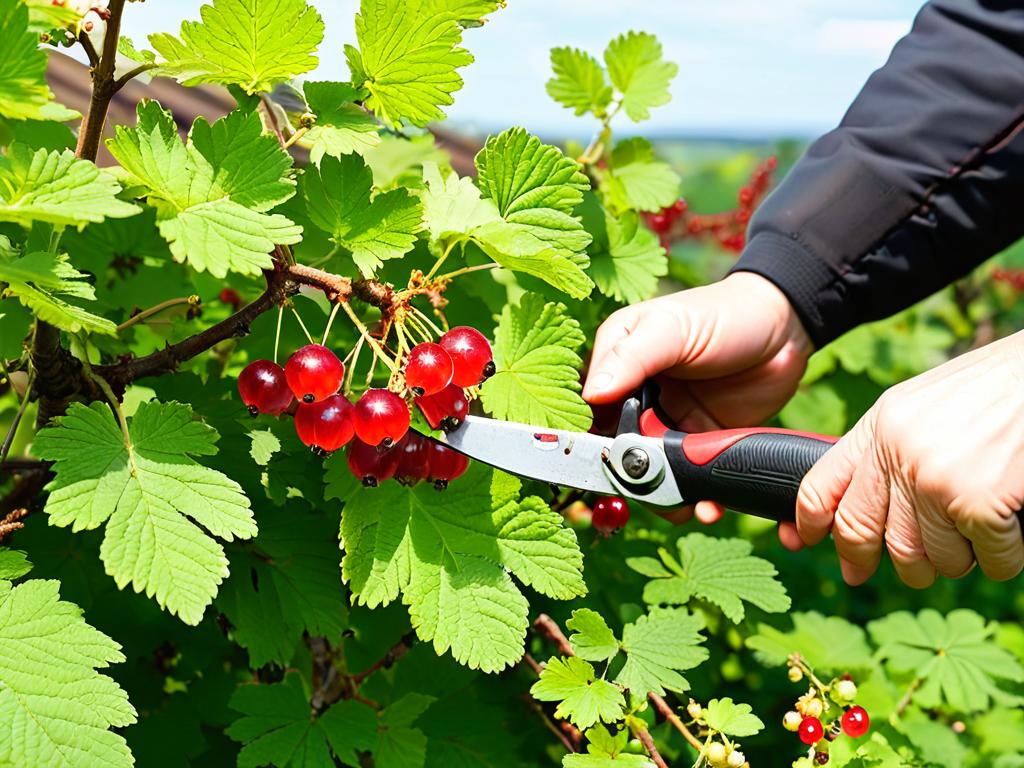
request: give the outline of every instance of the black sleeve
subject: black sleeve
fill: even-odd
[[[748,246],[733,270],[756,272],[771,280],[787,294],[816,344],[822,346],[858,324],[893,314],[947,285],[1024,234],[1024,3],[989,0],[932,0],[919,13],[910,34],[898,43],[885,66],[873,74],[837,128],[816,141],[751,219]]]

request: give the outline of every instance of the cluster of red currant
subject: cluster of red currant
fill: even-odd
[[[857,695],[857,686],[848,674],[825,685],[818,679],[797,653],[789,657],[789,679],[793,682],[801,682],[806,676],[812,684],[807,693],[798,698],[794,710],[788,711],[783,718],[783,726],[788,730],[797,733],[801,741],[809,747],[809,757],[818,765],[826,765],[829,761],[829,744],[844,733],[851,738],[861,738],[869,731],[870,721],[867,711],[862,707],[853,703]],[[828,716],[830,709],[832,716]]]
[[[495,372],[490,345],[480,332],[464,325],[445,332],[437,343],[425,342],[412,347],[406,359],[399,393],[388,388],[370,388],[354,404],[340,392],[346,365],[326,346],[311,343],[294,352],[283,367],[269,360],[257,360],[247,366],[238,377],[240,398],[253,415],[293,413],[297,436],[318,455],[325,456],[350,443],[348,467],[365,485],[374,486],[393,477],[409,485],[427,478],[440,489],[467,470],[468,460],[450,448],[410,432],[411,412],[409,400],[417,406],[433,429],[453,430],[461,424],[470,407],[464,388],[475,386]]]
[[[713,238],[725,249],[738,254],[743,250],[746,242],[746,230],[754,211],[763,199],[771,185],[771,177],[779,164],[773,155],[758,165],[751,174],[748,183],[740,188],[737,197],[737,208],[725,212],[714,214],[697,214],[690,211],[683,199],[657,213],[646,215],[646,220],[651,229],[660,236],[663,246],[668,247],[672,241],[685,238]]]
[[[1015,291],[1024,292],[1024,269],[1016,269],[1010,268],[998,267],[992,271],[992,281],[1004,283],[1012,287]]]

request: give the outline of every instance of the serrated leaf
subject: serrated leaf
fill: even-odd
[[[569,640],[578,656],[589,661],[606,661],[611,659],[619,652],[619,644],[614,634],[600,614],[590,609],[583,608],[573,611],[572,616],[566,623],[566,627],[574,633],[570,635]]]
[[[629,740],[629,730],[624,728],[612,735],[604,726],[599,724],[586,731],[587,742],[587,754],[569,754],[563,757],[563,768],[653,768],[654,764],[646,756],[624,752]]]
[[[17,550],[12,550],[5,547],[0,547],[0,580],[11,581],[18,579],[27,574],[32,568],[32,564],[29,560],[25,552]]]
[[[124,738],[108,729],[134,723],[137,715],[126,694],[115,681],[96,670],[125,660],[119,645],[84,621],[80,607],[60,599],[58,581],[31,580],[14,587],[7,581],[0,582],[0,764],[14,766],[60,766],[68,768],[90,768],[97,765],[126,768],[135,764]]]
[[[624,718],[625,699],[621,690],[603,678],[598,678],[592,664],[578,657],[552,657],[545,666],[539,678],[530,689],[531,694],[536,700],[559,702],[555,712],[555,718],[567,719],[581,729],[586,729],[600,721],[608,723],[616,722]]]
[[[552,49],[550,55],[554,77],[548,80],[546,86],[547,93],[556,101],[568,108],[574,109],[576,116],[581,116],[591,111],[596,115],[602,115],[611,102],[613,91],[606,78],[605,73],[597,59],[588,53],[574,48],[565,47]]]
[[[426,188],[421,195],[424,227],[429,234],[432,241],[440,241],[453,236],[465,236],[484,225],[502,219],[493,201],[482,198],[479,190],[469,178],[460,178],[453,170],[444,177],[436,162],[427,161],[423,163],[423,177]]]
[[[263,134],[259,115],[236,111],[210,125],[202,117],[195,121],[187,143],[182,144],[172,117],[155,102],[140,102],[136,128],[116,126],[114,138],[109,139],[106,146],[158,209],[158,226],[176,260],[221,278],[231,271],[255,276],[272,264],[270,253],[276,244],[294,244],[300,241],[302,229],[280,214],[266,213],[272,208],[290,198],[296,190],[291,174],[291,160],[272,136]]]
[[[703,618],[684,609],[655,609],[624,627],[621,648],[628,654],[626,663],[615,678],[615,682],[628,688],[633,696],[644,697],[651,691],[663,696],[666,689],[679,692],[689,690],[689,683],[678,671],[694,668],[708,658],[708,650],[699,644],[706,638],[699,633],[704,626]]]
[[[52,104],[53,95],[46,81],[47,53],[40,47],[38,32],[30,30],[29,8],[20,0],[0,0],[0,116],[18,120],[27,119],[43,120],[61,116],[54,110],[60,106]]]
[[[216,453],[217,431],[194,419],[187,404],[143,402],[127,425],[132,445],[128,446],[107,404],[71,405],[66,415],[38,433],[32,446],[37,456],[56,462],[45,509],[53,526],[71,526],[74,531],[92,529],[107,523],[100,554],[108,573],[121,589],[130,582],[135,590],[156,597],[157,603],[189,624],[197,624],[228,571],[228,562],[215,535],[229,541],[254,537],[257,531],[248,502],[239,485],[222,474],[196,463],[190,456]]]
[[[591,260],[589,274],[600,292],[626,304],[638,303],[655,295],[659,278],[668,273],[668,258],[656,235],[644,226],[636,213],[628,211],[618,219],[595,202],[584,207],[584,224],[595,239],[589,251]]]
[[[302,88],[309,110],[316,115],[316,122],[306,134],[302,144],[310,146],[310,160],[318,165],[325,154],[334,157],[355,153],[360,154],[380,144],[379,126],[376,121],[354,102],[358,94],[350,84],[331,82],[305,82]]]
[[[453,104],[452,93],[462,88],[463,80],[456,70],[471,63],[473,58],[468,51],[460,46],[462,31],[454,15],[438,11],[437,0],[362,0],[355,21],[358,48],[346,44],[345,51],[354,86],[370,92],[364,104],[385,121],[398,128],[404,120],[420,127],[445,117],[441,107]]]
[[[377,743],[377,717],[373,709],[366,704],[350,699],[338,701],[315,718],[299,674],[292,672],[286,675],[284,682],[270,685],[245,684],[238,687],[231,699],[230,706],[244,715],[227,728],[226,733],[230,738],[244,744],[238,756],[238,768],[254,768],[271,765],[281,768],[333,768],[336,764],[332,755],[350,765],[359,765],[358,752],[372,749]]]
[[[251,547],[232,552],[230,559],[233,576],[223,585],[215,604],[229,619],[233,627],[231,634],[233,640],[248,650],[251,668],[258,668],[270,662],[287,665],[302,642],[303,632],[336,642],[347,625],[347,611],[340,576],[332,528],[337,523],[328,516],[300,514],[293,510],[266,511],[260,515],[260,535]]]
[[[318,63],[316,51],[323,38],[324,24],[317,11],[304,0],[213,0],[212,4],[203,5],[200,10],[202,22],[183,21],[178,39],[167,33],[150,34],[149,41],[162,58],[158,71],[190,86],[206,83],[241,86],[249,94],[270,90],[277,83],[285,82],[314,69]]]
[[[750,555],[753,546],[747,540],[713,538],[700,533],[694,533],[677,540],[678,560],[665,549],[659,549],[659,555],[670,576],[656,578],[644,587],[644,601],[650,604],[685,605],[693,596],[708,601],[720,607],[725,615],[735,623],[741,622],[745,614],[743,602],[749,602],[768,612],[780,612],[788,610],[791,603],[783,585],[776,579],[777,571],[770,562]]]
[[[375,489],[361,489],[349,497],[342,514],[343,576],[352,589],[355,602],[373,607],[389,603],[401,595],[420,638],[431,641],[439,654],[449,651],[458,662],[487,671],[498,671],[521,657],[527,621],[527,602],[507,571],[529,586],[552,597],[563,598],[583,594],[582,559],[574,534],[541,500],[531,496],[518,502],[519,482],[481,465],[475,465],[442,495],[424,484],[410,489],[394,483]]]
[[[729,736],[741,738],[755,735],[764,728],[764,723],[753,713],[750,705],[742,703],[734,703],[730,697],[710,700],[704,709],[703,717],[709,728]]]
[[[313,224],[329,234],[334,242],[350,251],[354,262],[364,275],[369,276],[386,260],[400,258],[413,248],[420,228],[422,215],[419,201],[403,188],[373,195],[373,174],[360,156],[353,154],[335,158],[330,156],[322,158],[319,167],[309,167],[303,178],[303,192],[309,217]]]
[[[0,221],[8,221],[28,226],[35,222],[47,222],[58,227],[83,226],[91,222],[101,222],[106,218],[122,218],[139,213],[139,207],[116,198],[121,188],[114,178],[91,162],[76,158],[70,150],[49,152],[45,149],[33,150],[22,144],[12,144],[0,159]]]
[[[373,755],[375,768],[422,768],[425,762],[427,746],[427,736],[419,729],[411,726],[435,700],[433,697],[417,693],[409,693],[381,712],[377,743],[373,751]]]
[[[13,249],[3,247],[7,240],[0,235],[0,283],[7,283],[5,291],[12,294],[39,319],[71,332],[82,331],[116,335],[116,324],[67,301],[63,297],[91,300],[95,298],[94,289],[88,281],[89,276],[77,270],[68,263],[66,256],[42,252],[31,253],[18,259]]]
[[[486,381],[481,390],[481,398],[484,408],[496,418],[519,421],[533,425],[585,431],[589,428],[592,418],[589,406],[580,397],[579,371],[582,361],[577,352],[585,339],[578,322],[569,316],[563,304],[547,303],[538,294],[524,294],[518,305],[505,305],[495,334],[494,353],[497,373]]]
[[[780,666],[785,664],[790,653],[799,653],[810,666],[825,673],[840,673],[870,668],[873,663],[863,629],[839,617],[826,617],[816,612],[792,613],[793,631],[784,632],[765,624],[759,624],[757,634],[746,639],[746,646],[754,650],[758,661],[766,666]]]
[[[645,138],[635,137],[618,142],[612,153],[605,191],[612,208],[617,212],[631,210],[657,212],[673,204],[679,198],[680,178],[670,165],[655,159],[653,145]]]
[[[484,21],[486,16],[494,12],[505,5],[506,0],[426,0],[427,6],[432,9],[434,13],[447,13],[452,15],[462,26],[467,27],[479,26]]]
[[[512,128],[488,140],[475,160],[479,172],[477,182],[484,197],[493,201],[504,221],[486,224],[475,231],[474,236],[482,249],[496,262],[507,268],[535,276],[576,298],[586,297],[594,285],[584,271],[590,263],[585,251],[592,239],[572,212],[583,201],[583,194],[591,185],[576,161],[563,155],[557,147],[545,144],[521,128]]]
[[[671,98],[669,86],[679,69],[675,63],[664,61],[662,57],[662,46],[654,35],[631,31],[618,37],[610,43],[604,54],[605,62],[612,83],[622,95],[621,104],[627,115],[636,123],[649,118],[651,108],[667,104]]]
[[[988,626],[982,616],[968,609],[953,610],[944,617],[933,609],[924,609],[916,615],[903,611],[891,613],[884,618],[869,623],[868,630],[879,648],[878,653],[892,670],[911,672],[924,681],[913,696],[916,702],[921,706],[938,706],[943,700],[956,710],[970,712],[988,708],[992,700],[998,703],[1020,705],[1024,699],[1002,690],[996,684],[997,680],[1024,682],[1024,669],[1012,654],[992,642],[994,627]]]

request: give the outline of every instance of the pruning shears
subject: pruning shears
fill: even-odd
[[[715,501],[737,511],[779,521],[793,521],[799,483],[814,464],[839,438],[775,428],[730,429],[701,433],[688,433],[672,430],[658,402],[658,386],[648,382],[637,395],[624,401],[615,437],[545,428],[469,415],[457,428],[436,438],[470,458],[524,478],[605,495],[622,495],[656,507],[673,507],[705,500]]]

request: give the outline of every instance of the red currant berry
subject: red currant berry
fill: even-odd
[[[349,445],[347,449],[347,461],[350,471],[367,487],[375,487],[394,476],[398,464],[399,454],[396,449],[381,449],[356,438]]]
[[[354,407],[353,420],[355,431],[361,440],[373,446],[389,447],[398,442],[407,432],[410,424],[410,413],[406,402],[398,395],[386,389],[370,389],[364,393]]]
[[[652,229],[657,233],[665,233],[671,225],[671,220],[665,213],[656,213],[650,217],[649,222]]]
[[[492,375],[495,371],[492,350],[485,336],[476,329],[466,326],[460,326],[450,330],[441,337],[438,343],[449,355],[453,364],[453,374],[451,382],[460,387],[468,387],[477,385],[484,379]]]
[[[285,371],[277,364],[268,360],[256,360],[248,365],[240,374],[238,380],[238,388],[242,400],[254,417],[260,413],[277,415],[286,410],[292,402],[292,393],[286,381]]]
[[[688,209],[688,204],[686,200],[682,198],[680,198],[673,204],[672,209],[673,213],[678,216],[684,214]]]
[[[300,403],[295,415],[295,423],[296,431],[301,441],[319,455],[327,455],[348,443],[354,435],[352,416],[353,406],[344,396],[335,394],[315,403]]]
[[[242,305],[242,299],[239,293],[234,288],[226,287],[220,291],[218,299],[221,303],[229,305],[237,310]]]
[[[802,742],[808,745],[814,745],[824,737],[824,730],[820,719],[816,717],[805,717],[800,724],[798,734]]]
[[[433,430],[440,428],[447,432],[457,429],[462,423],[469,410],[469,403],[463,390],[459,387],[453,384],[434,395],[426,395],[415,398],[415,402]]]
[[[430,470],[430,442],[421,437],[418,433],[411,431],[391,450],[398,454],[397,464],[394,476],[403,485],[411,486],[426,478]]]
[[[344,374],[344,365],[331,350],[319,344],[311,344],[298,349],[288,360],[285,367],[287,381],[296,398],[307,404],[320,401],[338,391]]]
[[[465,473],[469,465],[469,459],[462,454],[449,448],[441,443],[431,442],[429,446],[429,469],[427,479],[432,482],[437,490],[444,490],[450,482]]]
[[[429,342],[416,345],[410,352],[405,369],[406,383],[416,396],[437,394],[451,382],[454,371],[452,359],[446,350],[438,344]]]
[[[626,525],[630,516],[629,506],[623,498],[615,496],[599,498],[593,507],[592,524],[595,530],[602,535],[607,536],[612,534]]]
[[[844,712],[842,719],[842,723],[843,731],[849,736],[853,738],[859,738],[865,735],[868,731],[870,726],[870,722],[868,714],[864,708],[860,706],[854,706]]]
[[[753,202],[755,194],[753,188],[749,186],[744,186],[739,190],[738,197],[738,201],[740,205],[745,207],[750,205]]]

